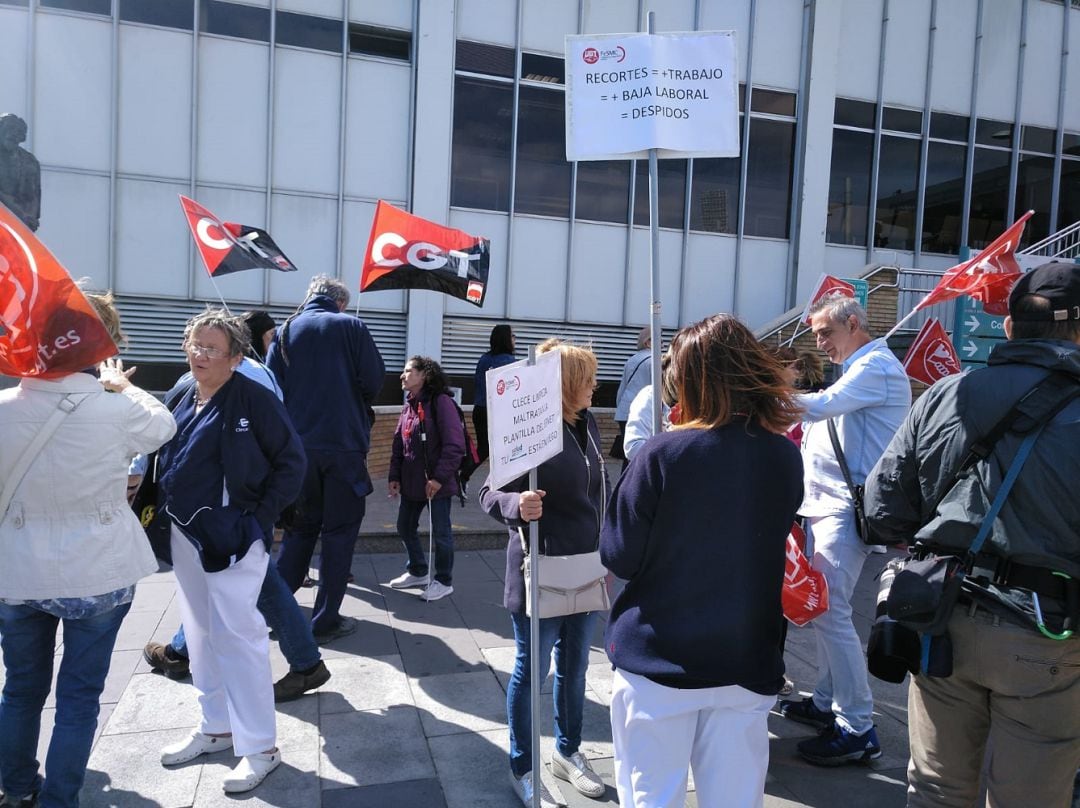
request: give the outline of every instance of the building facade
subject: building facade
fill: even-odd
[[[233,308],[266,307],[281,315],[297,306],[312,273],[336,274],[355,289],[377,199],[492,240],[491,278],[484,309],[426,291],[361,294],[360,306],[392,368],[413,352],[435,355],[457,376],[469,373],[493,323],[508,320],[526,338],[557,334],[591,339],[602,352],[602,378],[615,379],[649,310],[648,176],[645,161],[566,162],[564,148],[564,35],[644,31],[646,14],[655,10],[657,31],[736,30],[741,91],[741,158],[660,161],[661,320],[668,330],[718,311],[733,311],[756,327],[801,303],[822,271],[849,276],[875,261],[939,270],[954,264],[960,248],[984,246],[1022,211],[1035,209],[1026,238],[1034,241],[1080,219],[1080,8],[1072,0],[484,0],[0,0],[0,111],[16,112],[30,124],[27,146],[42,163],[41,237],[75,276],[116,291],[132,337],[131,354],[144,362],[179,363],[179,323],[220,292]],[[211,282],[195,255],[176,195],[192,196],[225,219],[266,227],[301,271],[294,274],[239,273]]]

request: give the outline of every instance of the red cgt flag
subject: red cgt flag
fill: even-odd
[[[297,269],[265,230],[246,225],[222,221],[205,207],[183,195],[179,195],[181,205],[199,253],[211,278],[249,269],[268,269],[282,271],[296,271]]]
[[[965,294],[981,302],[986,312],[999,315],[1007,314],[1008,295],[1017,278],[1022,274],[1014,255],[1027,221],[1035,211],[1029,210],[988,246],[972,258],[949,269],[929,295],[917,304],[915,311]]]
[[[801,320],[805,325],[810,325],[810,319],[809,312],[811,308],[819,299],[832,295],[841,295],[846,297],[855,298],[855,289],[853,285],[833,276],[826,274],[822,274],[819,279],[814,291],[804,309]]]
[[[444,227],[408,213],[380,200],[377,207],[363,265],[360,286],[360,292],[396,289],[426,289],[443,293],[482,307],[487,292],[490,254],[489,239],[470,235],[460,230]]]
[[[17,377],[59,378],[93,366],[117,353],[117,347],[91,305],[55,258],[26,226],[0,203],[0,324],[4,330],[0,337],[0,374]]]
[[[931,385],[942,378],[962,372],[960,361],[946,331],[937,319],[932,318],[926,322],[909,348],[903,362],[903,367],[910,378]]]

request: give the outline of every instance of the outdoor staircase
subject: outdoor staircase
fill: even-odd
[[[1023,256],[1039,256],[1051,259],[1070,259],[1080,261],[1080,221],[1075,223],[1020,251],[1016,254]]]

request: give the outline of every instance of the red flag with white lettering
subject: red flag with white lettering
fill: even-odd
[[[363,265],[360,286],[360,292],[396,289],[425,289],[441,292],[482,307],[487,292],[490,254],[489,239],[470,235],[460,230],[445,227],[408,213],[380,200],[377,207]]]
[[[117,353],[117,347],[91,305],[63,267],[28,228],[7,207],[0,206],[0,374],[17,377],[59,378],[94,366]]]
[[[855,289],[853,285],[833,276],[826,274],[821,274],[817,284],[804,309],[801,319],[802,324],[810,325],[810,319],[809,312],[811,308],[819,299],[836,294],[852,298],[856,297]]]
[[[1015,281],[1022,273],[1014,255],[1027,221],[1035,211],[1029,210],[989,245],[975,256],[947,270],[938,285],[914,308],[917,310],[964,295],[980,301],[987,313],[1002,315],[1008,313],[1008,295]]]
[[[210,276],[214,277],[251,269],[269,269],[281,271],[296,271],[297,267],[291,262],[266,231],[251,226],[222,221],[206,208],[193,200],[180,195],[181,205],[199,253]]]
[[[959,374],[962,370],[959,359],[946,331],[937,319],[931,318],[923,326],[912,343],[903,361],[903,366],[909,377],[929,385],[947,376]]]

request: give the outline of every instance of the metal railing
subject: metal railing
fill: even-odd
[[[1076,259],[1080,258],[1080,222],[1077,222],[1018,252],[1021,255],[1030,255],[1045,256],[1049,258],[1057,258]]]

